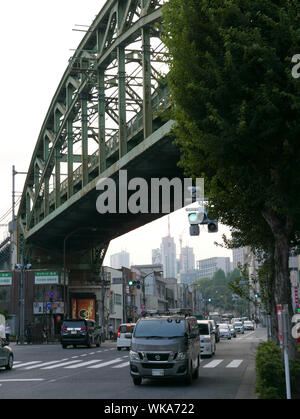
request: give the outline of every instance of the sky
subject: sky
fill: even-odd
[[[0,183],[1,189],[0,212],[0,224],[8,223],[11,219],[12,193],[12,165],[17,172],[26,172],[43,122],[52,99],[70,58],[84,35],[80,30],[84,29],[83,25],[90,25],[105,3],[105,0],[52,0],[48,2],[39,0],[12,0],[8,2],[0,1],[0,40],[1,56],[0,75],[1,85],[0,118],[1,129],[0,134],[1,149],[0,154]],[[109,247],[104,263],[109,266],[110,255],[126,249],[130,254],[132,264],[151,263],[151,250],[160,247],[161,238],[168,234],[168,215],[160,219],[112,241]],[[230,235],[230,229],[219,224],[219,233],[208,233],[203,226],[199,237],[189,237],[189,226],[185,209],[181,209],[170,215],[170,231],[176,243],[179,256],[179,237],[182,236],[182,244],[193,247],[197,260],[215,256],[228,256],[232,259],[232,251],[216,246],[214,242],[222,243],[222,234]],[[15,176],[16,183],[17,199],[22,191],[25,179],[23,173]],[[0,227],[0,242],[7,236],[7,227]]]

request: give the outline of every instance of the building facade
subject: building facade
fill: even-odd
[[[228,257],[212,257],[214,258],[210,258],[197,261],[197,268],[199,272],[199,278],[212,278],[216,272],[220,269],[222,269],[225,273],[226,274],[230,272],[230,258]]]

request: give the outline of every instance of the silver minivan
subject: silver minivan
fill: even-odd
[[[173,315],[169,316],[157,316],[141,318],[136,324],[132,338],[130,356],[130,372],[134,385],[140,385],[143,378],[157,379],[170,378],[180,378],[187,384],[191,384],[193,378],[197,378],[200,365],[200,342],[199,329],[196,318],[191,316],[187,317],[180,315]]]

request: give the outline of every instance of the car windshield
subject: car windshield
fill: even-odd
[[[134,327],[136,325],[121,325],[120,328],[120,333],[133,333]]]
[[[201,335],[209,335],[209,333],[208,324],[202,323],[198,323],[199,333]]]
[[[185,333],[185,319],[152,319],[150,320],[143,320],[138,322],[135,329],[134,337],[139,338],[164,338],[179,337],[183,337]]]
[[[85,326],[85,325],[84,321],[77,320],[79,321],[64,321],[63,326],[67,328],[84,328]]]
[[[219,329],[223,329],[228,330],[228,327],[230,327],[226,324],[220,324],[219,327]]]

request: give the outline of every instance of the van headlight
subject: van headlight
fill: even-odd
[[[139,359],[139,354],[137,352],[130,350],[130,355],[129,353],[130,359],[131,360],[139,360],[140,358]]]
[[[185,360],[186,358],[186,354],[187,356],[186,352],[179,352],[177,355],[176,359],[179,360]]]

